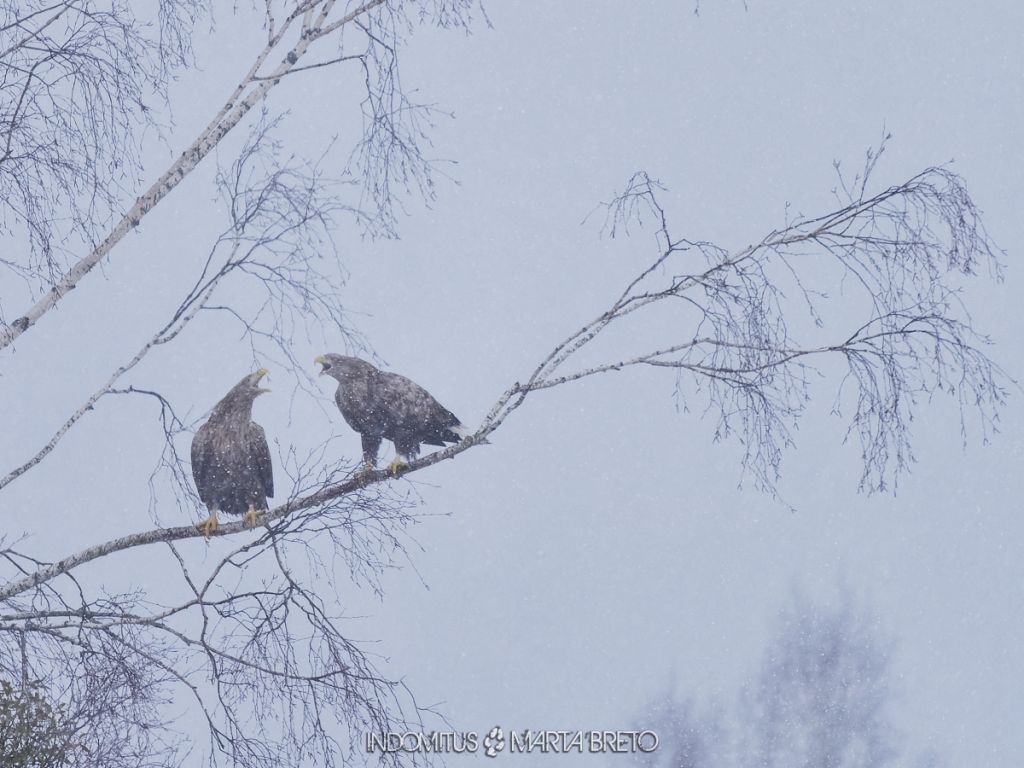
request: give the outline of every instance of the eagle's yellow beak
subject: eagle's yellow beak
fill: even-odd
[[[269,373],[268,369],[261,367],[253,374],[256,378],[257,382]],[[258,388],[258,394],[271,392],[272,390],[268,388]]]
[[[325,356],[319,354],[314,360],[314,364],[324,366],[327,362]],[[322,368],[319,372],[319,375],[323,375],[326,371],[326,368]]]

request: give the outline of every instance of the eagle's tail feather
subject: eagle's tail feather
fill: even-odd
[[[458,423],[449,427],[449,432],[455,436],[455,440],[452,442],[458,442],[470,437],[474,434],[473,430],[460,423]],[[490,444],[488,440],[485,438],[479,442],[481,444]]]

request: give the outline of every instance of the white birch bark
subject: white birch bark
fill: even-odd
[[[50,311],[88,275],[120,241],[193,170],[226,135],[287,75],[292,71],[314,42],[383,4],[386,0],[370,0],[337,20],[325,25],[336,0],[325,0],[314,14],[317,3],[303,3],[285,20],[279,31],[272,35],[248,72],[215,117],[184,152],[171,165],[149,189],[140,196],[107,236],[94,250],[74,264],[61,279],[21,316],[6,326],[0,326],[0,350],[9,346]],[[298,40],[285,54],[278,65],[268,76],[258,76],[259,69],[281,43],[289,29],[301,13],[303,19]]]

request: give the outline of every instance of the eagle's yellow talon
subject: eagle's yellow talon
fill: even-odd
[[[247,512],[243,516],[243,520],[246,525],[251,528],[255,528],[257,524],[257,511],[252,504],[250,504]]]
[[[364,478],[375,470],[374,464],[370,462],[364,462],[356,471],[353,476],[357,480]]]
[[[209,538],[212,532],[216,531],[218,527],[218,522],[216,512],[210,512],[208,518],[199,522],[195,525],[196,528],[202,531],[205,537]]]
[[[387,467],[389,473],[397,477],[402,469],[407,466],[406,463],[396,456]]]

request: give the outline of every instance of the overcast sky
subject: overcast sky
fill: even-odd
[[[991,445],[963,444],[954,407],[946,401],[923,404],[913,430],[918,461],[895,495],[858,496],[859,461],[824,387],[785,459],[780,493],[794,510],[740,482],[739,445],[712,443],[713,423],[675,408],[671,373],[622,372],[537,394],[482,447],[402,481],[423,497],[412,566],[386,576],[384,600],[353,590],[354,634],[372,645],[427,705],[438,703],[456,728],[631,728],[647,701],[669,689],[701,700],[728,699],[754,668],[778,610],[795,584],[826,600],[844,580],[869,603],[898,642],[895,653],[896,719],[915,749],[933,748],[959,766],[1024,764],[1024,560],[1023,399],[1014,395]],[[663,201],[677,233],[737,250],[783,224],[787,203],[804,214],[830,211],[835,159],[854,169],[887,130],[894,135],[877,170],[879,186],[899,182],[928,166],[947,163],[964,178],[1008,264],[1005,284],[978,279],[965,295],[979,328],[994,338],[993,356],[1014,375],[1024,370],[1018,253],[1024,238],[1024,44],[1024,5],[1009,2],[775,3],[704,2],[697,17],[688,2],[493,3],[472,35],[417,29],[402,57],[405,85],[455,115],[432,131],[435,157],[452,161],[432,207],[411,203],[398,240],[371,242],[339,230],[353,322],[387,366],[423,384],[467,424],[475,424],[508,385],[524,377],[555,343],[602,310],[654,252],[650,233],[609,242],[588,214],[642,168],[669,187]],[[109,264],[9,356],[0,385],[11,436],[0,445],[4,467],[19,461],[149,333],[224,222],[211,199],[211,163],[180,188],[117,250]],[[151,406],[140,404],[90,415],[60,446],[63,457],[4,491],[4,507],[31,510],[37,552],[55,556],[150,524],[146,481],[159,449]],[[244,14],[196,37],[202,72],[186,73],[171,91],[178,105],[168,149],[154,145],[149,162],[154,177],[208,119],[244,69],[262,33]],[[211,325],[199,341],[140,369],[138,383],[158,378],[201,414],[252,365],[233,328]],[[280,135],[298,153],[316,154],[335,132],[350,140],[359,126],[351,91],[325,68],[274,92],[270,108],[290,111]],[[335,432],[348,456],[358,454],[358,437],[315,402],[288,404],[289,372],[269,363],[275,395],[258,400],[255,417],[281,442],[311,446]],[[105,563],[95,579],[113,583],[141,554]],[[296,339],[297,358],[345,349],[339,336],[331,349]],[[169,503],[157,510],[161,523],[181,524]],[[81,507],[77,488],[103,486]],[[183,546],[201,562],[204,543]]]

